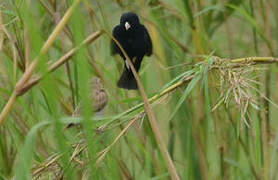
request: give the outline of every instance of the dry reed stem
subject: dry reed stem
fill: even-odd
[[[17,90],[21,88],[27,82],[31,76],[37,65],[39,58],[40,57],[47,53],[47,52],[52,45],[58,35],[63,29],[68,21],[74,10],[80,2],[82,0],[75,0],[73,4],[67,11],[61,20],[57,25],[44,44],[39,54],[32,62],[16,85],[15,90],[17,93]]]
[[[164,90],[160,93],[155,95],[148,99],[149,102],[152,103],[157,100],[161,97],[162,97],[169,94],[170,93],[180,87],[186,83],[190,82],[194,77],[194,75],[190,75],[190,76],[185,77],[174,84],[170,86]],[[128,114],[138,108],[144,105],[144,103],[139,103],[139,104],[131,108],[124,112],[124,115]],[[104,129],[111,123],[113,122],[109,122],[104,124],[98,128],[102,130]],[[116,120],[115,118],[114,120]]]
[[[149,102],[145,92],[138,75],[134,67],[132,62],[125,51],[124,50],[119,42],[113,37],[108,33],[106,32],[107,36],[108,34],[118,46],[123,53],[128,63],[131,68],[133,74],[136,80],[139,90],[139,91],[144,103],[144,107],[147,115],[153,132],[157,143],[163,158],[166,164],[170,175],[173,180],[178,180],[180,179],[178,175],[177,171],[172,160],[166,147],[164,143],[162,135],[160,133],[159,127],[156,121],[155,115],[154,114],[151,108],[150,102]]]
[[[47,73],[53,72],[54,71],[70,59],[82,46],[90,44],[92,42],[98,38],[104,32],[100,30],[101,31],[97,31],[88,36],[79,46],[74,48],[65,54],[59,59],[52,64],[50,64],[47,70]],[[37,75],[30,79],[21,89],[22,90],[18,92],[18,96],[22,95],[26,92],[36,84],[44,77],[40,75]]]
[[[93,33],[89,36],[82,42],[80,46],[73,49],[66,54],[61,58],[54,63],[49,67],[48,71],[51,72],[55,70],[61,65],[67,61],[75,52],[83,46],[89,44],[95,40],[101,35],[102,35],[103,31],[102,30],[98,30],[100,31],[97,31]]]
[[[44,162],[40,167],[34,170],[33,169],[32,175],[33,177],[38,175],[43,171],[53,164],[54,163],[56,163],[58,159],[63,155],[61,154],[57,154],[59,155],[56,155],[53,157],[49,159],[49,161]]]
[[[118,140],[119,140],[121,136],[123,136],[126,131],[127,133],[127,131],[132,124],[139,118],[135,117],[133,119],[128,122],[128,123],[121,131],[111,144],[104,149],[100,152],[98,154],[99,157],[98,158],[96,161],[96,166],[98,166],[101,161],[102,161],[105,156],[113,146],[114,145],[115,145]],[[140,113],[139,116],[140,118]]]
[[[234,63],[247,63],[262,64],[267,64],[271,63],[278,62],[278,58],[272,57],[245,57],[247,58],[242,58],[232,59],[231,62]]]
[[[269,146],[271,133],[270,126],[271,113],[270,108],[270,102],[266,100],[270,98],[273,93],[271,90],[271,74],[275,73],[273,72],[272,68],[269,68],[266,73],[265,78],[265,95],[267,99],[264,99],[263,104],[265,108],[265,118],[261,125],[262,125],[262,135],[263,155],[263,162],[264,160],[263,167],[264,167],[263,176],[266,179],[270,179],[270,175],[268,169],[270,169],[270,146]],[[262,14],[264,18],[264,30],[266,41],[266,46],[268,51],[267,54],[272,56],[274,55],[273,46],[270,18],[270,12],[269,10],[270,8],[268,3],[266,3],[264,7],[263,5],[264,11],[263,9]]]
[[[4,27],[2,19],[2,13],[0,9],[0,51],[2,51],[4,39],[4,30],[3,29]]]
[[[139,78],[129,58],[120,45],[112,36],[112,38],[118,45],[124,53],[131,67],[133,73],[136,79],[139,89],[139,90],[144,102],[145,109],[149,118],[150,122],[152,128],[160,150],[166,163],[172,179],[180,179],[177,173],[174,165],[163,141],[163,139],[160,133],[158,125],[156,121],[149,102],[143,88]],[[26,71],[23,76],[17,84],[15,90],[0,115],[0,126],[4,120],[14,103],[18,94],[16,93],[20,92],[20,88],[22,88],[24,83],[30,78],[37,64],[37,60],[34,60],[31,64]],[[45,54],[52,44],[58,34],[66,24],[65,21],[67,21],[69,17],[73,10],[73,6],[67,11],[71,10],[70,13],[68,12],[57,26],[41,50],[41,55]],[[256,64],[259,63],[269,63],[278,62],[277,58],[269,57],[253,57],[249,58],[243,58],[231,60],[232,63],[242,63],[251,62]],[[50,72],[56,69],[73,55],[78,48],[74,48],[73,50],[69,52],[64,56],[56,63],[52,64],[49,69],[49,73]],[[84,44],[88,43],[92,41],[96,38],[101,35],[102,32],[97,32],[97,35],[95,34],[92,35],[84,41]],[[174,87],[169,87],[172,89],[167,89],[162,93],[171,91],[182,84],[183,84],[183,81],[179,81]],[[150,100],[158,98],[161,96],[157,95],[150,99]],[[38,82],[40,80],[39,79],[30,84],[35,84],[34,82]],[[78,2],[80,1],[75,1]]]
[[[0,126],[2,125],[5,119],[5,118],[8,114],[14,104],[16,100],[17,94],[16,96],[15,90],[10,97],[7,103],[4,107],[0,115]]]
[[[54,17],[55,16],[55,12],[53,12],[51,8],[47,7],[49,6],[42,0],[39,0],[40,3],[49,14]]]
[[[142,117],[145,113],[145,111],[143,110],[134,118],[133,117],[126,126],[119,134],[112,143],[100,152],[99,152],[98,156],[99,156],[96,162],[97,167],[98,166],[100,162],[104,159],[105,155],[109,152],[111,148],[119,139],[137,119],[144,118]],[[181,86],[193,79],[193,74],[182,79],[176,83],[171,86],[167,88],[163,91],[161,93],[157,94],[152,97],[148,99],[151,104],[153,101],[157,100],[161,97],[168,94],[176,89]],[[103,128],[99,128],[102,130],[103,132]],[[143,106],[143,103],[142,104]]]
[[[170,86],[164,90],[160,93],[155,95],[147,100],[152,103],[161,97],[168,94],[186,83],[190,82],[194,77],[194,75],[190,75],[190,76],[185,77],[174,84]],[[110,145],[99,153],[98,158],[96,165],[100,163],[100,162],[111,148],[119,139],[123,134],[127,131],[131,124],[135,123],[133,122],[138,118],[133,118],[128,124],[120,133]],[[266,63],[272,63],[277,61],[277,59],[269,57],[258,58],[254,57],[256,58],[243,58],[231,60],[231,62],[238,63],[245,63],[249,64],[253,62]],[[81,152],[85,149],[86,146],[80,147],[82,148],[77,147],[73,154],[71,158],[71,161]],[[251,166],[252,170],[255,175],[256,178],[257,176],[256,172],[254,168],[251,163]],[[127,112],[134,110],[134,108],[130,108],[132,109],[127,110]],[[136,107],[144,105],[142,103],[138,105]],[[142,111],[138,114],[144,113],[144,111]],[[225,99],[224,97],[223,99],[222,103]],[[270,60],[266,62],[265,60]],[[215,106],[214,111],[216,108]],[[263,62],[262,60],[263,58]]]
[[[25,59],[25,68],[23,69],[27,69],[30,63],[29,60],[30,62],[30,44],[28,32],[28,28],[26,26],[24,29],[24,41],[25,47],[24,45],[25,49],[24,51]]]
[[[15,103],[18,92],[20,92],[21,89],[24,85],[30,78],[38,63],[38,58],[47,53],[48,49],[51,47],[57,36],[62,30],[68,21],[74,10],[80,2],[82,0],[75,0],[73,4],[67,11],[59,23],[55,28],[43,46],[38,56],[39,57],[36,57],[28,67],[25,72],[17,83],[12,94],[12,95],[5,106],[0,115],[0,126],[2,125],[13,105]]]

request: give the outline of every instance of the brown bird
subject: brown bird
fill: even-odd
[[[102,110],[106,105],[108,101],[108,97],[106,92],[105,89],[104,89],[100,79],[96,77],[92,78],[90,83],[91,89],[91,97],[90,97],[93,103],[93,107],[92,107],[94,112],[98,112]]]
[[[89,81],[89,85],[91,92],[89,96],[90,99],[92,103],[91,104],[92,111],[98,115],[100,115],[102,111],[105,107],[107,104],[108,100],[108,96],[102,84],[100,79],[98,77],[94,77]],[[80,115],[80,110],[82,107],[81,103],[80,105],[79,103],[78,105],[75,109],[72,115],[74,117],[79,117]],[[78,124],[71,123],[69,124],[68,124],[66,128],[72,127],[73,126]]]

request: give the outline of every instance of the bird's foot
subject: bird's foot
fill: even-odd
[[[130,70],[130,66],[127,59],[125,59],[125,64],[128,70]],[[134,64],[135,63],[137,58],[135,57],[130,61]]]
[[[125,63],[125,64],[128,70],[130,69],[130,67],[128,63],[128,60],[126,58]]]
[[[137,57],[135,57],[132,59],[133,65],[136,61]]]

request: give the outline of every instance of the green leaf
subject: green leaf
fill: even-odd
[[[193,79],[191,81],[186,88],[182,96],[179,100],[175,108],[170,117],[170,120],[174,117],[177,112],[182,105],[183,103],[187,98],[196,85],[198,83],[202,76],[200,72],[196,72]]]
[[[35,136],[37,132],[40,128],[44,127],[50,124],[50,122],[41,122],[34,126],[30,131],[27,136],[24,144],[22,149],[19,153],[19,161],[16,169],[15,174],[16,179],[27,180],[27,179],[31,179],[30,175],[30,171],[32,164],[33,160],[32,162],[34,151],[34,142]]]

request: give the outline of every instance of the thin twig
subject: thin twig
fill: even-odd
[[[29,80],[33,73],[38,63],[39,57],[45,55],[56,39],[56,38],[61,31],[62,31],[72,14],[74,10],[80,2],[82,0],[75,0],[73,4],[67,11],[59,23],[52,32],[47,40],[44,44],[37,58],[35,58],[32,62],[16,85],[15,89],[16,93],[18,89],[19,89]]]
[[[121,131],[111,144],[108,146],[97,155],[99,156],[96,162],[96,166],[100,165],[99,164],[105,156],[113,146],[114,145],[115,145],[118,140],[119,140],[121,136],[123,136],[126,131],[127,133],[127,131],[132,124],[139,118],[136,117],[131,120],[129,122],[124,129],[121,130]]]
[[[247,63],[262,64],[267,64],[271,63],[278,62],[278,58],[272,57],[245,57],[247,58],[242,58],[232,59],[231,62],[234,63]]]
[[[177,180],[179,180],[180,179],[178,175],[177,171],[172,160],[166,147],[164,143],[162,135],[160,133],[159,127],[156,121],[155,115],[154,114],[151,108],[150,102],[149,102],[145,92],[138,75],[134,67],[132,62],[125,51],[124,50],[119,42],[113,37],[108,33],[106,32],[107,36],[108,34],[118,46],[123,53],[128,63],[131,68],[133,74],[136,80],[139,90],[140,93],[144,103],[144,107],[147,115],[153,132],[157,143],[160,150],[163,158],[166,164],[170,175],[172,179]]]
[[[59,23],[55,28],[43,46],[38,56],[38,57],[36,57],[28,67],[25,72],[17,83],[11,96],[8,102],[5,106],[0,115],[0,125],[2,125],[12,107],[16,100],[17,95],[21,90],[21,89],[30,78],[32,75],[38,63],[39,57],[42,57],[45,53],[46,54],[50,47],[51,47],[57,36],[62,30],[68,21],[74,10],[80,2],[82,0],[75,0],[73,4],[67,11]]]
[[[2,19],[2,14],[0,10],[0,51],[2,51],[4,39],[4,30],[3,29],[4,27]]]
[[[47,73],[53,72],[54,71],[70,59],[81,47],[89,44],[98,38],[104,32],[100,30],[101,31],[97,31],[88,36],[80,45],[74,48],[65,54],[59,59],[49,66],[47,70]],[[18,91],[18,96],[22,95],[26,92],[41,80],[44,77],[41,75],[36,75],[38,76],[34,76],[20,89],[22,90]]]

